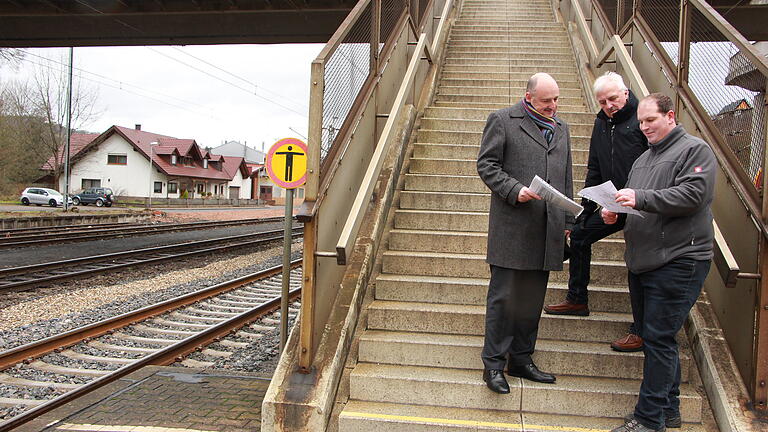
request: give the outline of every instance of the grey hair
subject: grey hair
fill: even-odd
[[[621,75],[614,72],[609,71],[604,74],[596,79],[593,86],[593,92],[596,96],[596,94],[604,89],[606,85],[610,83],[614,83],[618,86],[620,91],[628,90]]]

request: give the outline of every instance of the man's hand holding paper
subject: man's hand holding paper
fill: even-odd
[[[618,192],[613,184],[610,180],[599,185],[585,188],[578,192],[579,196],[586,198],[598,204],[608,211],[615,213],[624,213],[637,215],[643,217],[641,213],[633,208],[635,201],[635,195],[633,190],[629,189],[623,189]]]

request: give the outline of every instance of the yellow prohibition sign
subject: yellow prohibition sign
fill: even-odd
[[[302,185],[306,182],[307,162],[307,145],[299,139],[293,138],[285,138],[276,142],[269,150],[266,157],[265,163],[269,177],[277,185],[286,189],[293,189]]]

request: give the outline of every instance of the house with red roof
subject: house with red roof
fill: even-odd
[[[210,195],[218,198],[241,199],[251,199],[253,188],[250,169],[243,158],[213,154],[203,149],[192,139],[181,139],[141,130],[140,124],[133,129],[114,125],[101,134],[72,134],[70,192],[91,187],[110,187],[117,196],[164,198],[192,198]],[[59,181],[59,190],[64,190],[64,176]],[[48,161],[42,168],[50,170],[52,161]]]

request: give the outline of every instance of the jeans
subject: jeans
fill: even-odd
[[[582,222],[575,226],[570,236],[569,278],[568,286],[567,301],[576,304],[588,304],[588,286],[590,279],[591,251],[592,244],[610,235],[623,229],[626,218],[625,214],[621,214],[616,224],[606,225],[603,221],[599,211],[596,211],[587,215]]]
[[[639,274],[629,272],[629,286],[635,324],[644,342],[644,354],[643,379],[638,400],[634,414],[636,419],[645,426],[657,430],[663,426],[665,417],[679,415],[679,387],[681,378],[678,345],[675,337],[682,327],[699,294],[710,267],[710,260],[698,261],[687,258],[678,258],[657,269]]]
[[[546,291],[549,272],[537,270],[517,270],[490,265],[491,275],[487,297],[484,346],[481,355],[485,369],[503,370],[508,356],[510,365],[520,366],[532,363],[531,357],[535,348],[540,317]]]

